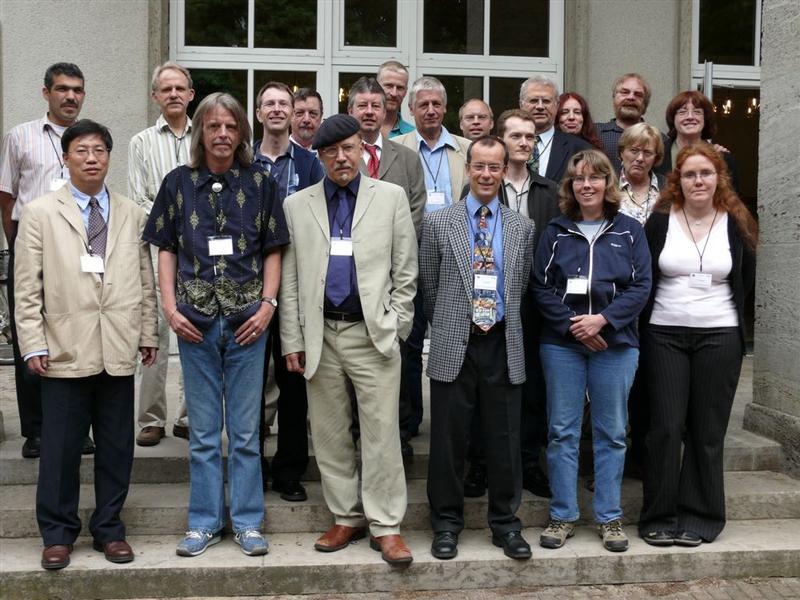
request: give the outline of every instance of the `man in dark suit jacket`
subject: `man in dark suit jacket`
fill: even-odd
[[[499,202],[498,191],[507,169],[508,153],[503,143],[489,135],[474,142],[467,153],[466,174],[470,181],[470,191],[465,200],[425,216],[420,251],[420,277],[426,318],[432,323],[428,371],[431,382],[431,442],[428,493],[434,537],[431,552],[436,558],[447,559],[457,555],[458,536],[464,525],[462,476],[472,413],[479,406],[487,455],[489,494],[489,522],[495,546],[502,547],[507,556],[519,559],[531,558],[530,547],[521,535],[522,524],[515,514],[520,504],[522,481],[519,440],[520,405],[525,366],[520,308],[530,273],[533,253],[534,223]]]
[[[303,376],[288,372],[281,351],[279,312],[276,310],[270,325],[264,381],[265,396],[270,397],[275,385],[280,390],[277,399],[278,421],[277,450],[270,466],[264,453],[264,439],[266,435],[266,416],[262,408],[261,442],[263,483],[266,491],[268,478],[272,476],[272,489],[280,494],[282,499],[289,501],[303,501],[308,498],[300,480],[309,462],[307,427],[307,396]],[[285,198],[322,180],[325,172],[315,155],[290,141],[290,128],[295,96],[286,84],[279,82],[268,82],[258,92],[256,104],[256,117],[264,129],[263,138],[254,143],[254,162],[264,168],[277,181],[279,201],[283,202]],[[274,378],[268,376],[269,357],[271,353],[274,363]]]
[[[591,148],[591,145],[580,137],[562,132],[554,126],[557,114],[559,92],[556,83],[546,77],[536,76],[528,79],[522,84],[520,92],[520,108],[530,113],[533,118],[536,130],[536,144],[532,154],[534,160],[535,172],[559,184],[562,178],[569,159],[578,151]]]

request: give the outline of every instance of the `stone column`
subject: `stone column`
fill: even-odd
[[[800,187],[798,183],[798,155],[800,151],[800,36],[797,29],[798,7],[794,0],[768,0],[763,3],[762,18],[761,110],[760,129],[758,202],[760,241],[757,258],[754,374],[753,402],[746,407],[744,427],[782,443],[786,456],[785,471],[800,478]]]

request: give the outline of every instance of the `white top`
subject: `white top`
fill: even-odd
[[[732,261],[727,231],[728,216],[726,212],[719,214],[710,233],[707,245],[706,238],[698,239],[696,245],[684,231],[678,219],[683,217],[681,213],[671,212],[665,244],[659,258],[659,268],[661,273],[656,292],[650,324],[699,328],[738,327],[738,318],[728,277],[732,267]],[[689,287],[690,274],[700,272],[700,261],[699,252],[703,252],[703,272],[712,276],[711,286],[706,288]]]
[[[539,153],[538,174],[544,178],[548,167],[551,148],[556,127],[552,126],[549,129],[538,135],[539,139],[537,146]]]

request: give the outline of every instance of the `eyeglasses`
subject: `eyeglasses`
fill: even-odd
[[[704,112],[701,108],[693,109],[681,108],[676,111],[676,115],[681,117],[690,116],[688,117],[695,116],[703,116]]]
[[[584,185],[587,181],[591,184],[596,184],[605,181],[606,177],[601,175],[595,174],[587,176],[580,175],[573,178],[572,181],[579,185]]]
[[[489,120],[490,116],[484,113],[479,114],[468,114],[463,116],[463,120],[468,122],[472,120],[482,122]]]
[[[641,153],[645,159],[649,159],[655,157],[655,152],[648,150],[643,149],[636,147],[631,148],[626,148],[625,151],[629,153],[631,156],[636,157]]]
[[[91,148],[80,146],[75,149],[68,152],[82,159],[86,159],[92,153],[96,158],[100,159],[105,158],[108,154],[108,149],[103,146],[99,146]]]
[[[267,109],[271,110],[277,107],[283,109],[287,109],[291,108],[291,103],[285,100],[267,100],[261,104],[261,109]]]
[[[360,145],[352,144],[341,144],[343,145],[330,146],[323,148],[317,151],[325,157],[330,159],[334,159],[338,157],[340,149],[344,154],[352,154],[355,150],[360,149]]]
[[[469,165],[471,170],[477,173],[481,173],[488,168],[489,172],[493,174],[498,174],[502,172],[504,165],[497,163],[470,163]]]
[[[698,172],[691,171],[683,173],[681,173],[680,178],[687,181],[696,181],[698,177],[704,180],[712,179],[717,173],[716,171],[708,170],[703,170]]]

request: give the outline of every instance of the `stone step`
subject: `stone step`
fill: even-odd
[[[742,520],[800,518],[800,482],[785,475],[771,472],[728,472],[725,479],[728,520]],[[181,535],[186,527],[189,490],[188,484],[137,484],[132,486],[123,513],[128,532],[137,535]],[[305,502],[287,502],[271,491],[265,495],[267,533],[324,532],[332,523],[332,517],[325,504],[320,483],[309,482],[306,487],[310,499]],[[38,533],[35,512],[35,486],[5,486],[0,491],[0,538],[35,537]],[[429,512],[425,482],[421,480],[408,480],[408,505],[403,528],[424,530],[429,527]],[[548,517],[548,500],[523,491],[522,503],[518,514],[525,525],[544,526]],[[622,492],[622,506],[628,522],[636,522],[641,508],[641,481],[624,480]],[[465,504],[466,528],[478,529],[486,526],[487,500],[486,496],[480,498],[467,498]],[[93,506],[94,495],[91,485],[83,485],[81,489],[80,518],[87,525]],[[578,490],[583,522],[592,522],[591,500],[592,495],[585,487],[582,480]]]
[[[136,447],[132,478],[133,483],[174,483],[187,482],[189,478],[188,444],[185,440],[168,436],[156,447]],[[753,433],[739,429],[730,429],[727,435],[724,460],[726,471],[780,471],[783,451],[779,443]],[[17,437],[0,445],[0,485],[16,485],[35,484],[38,476],[38,460],[21,458],[22,439]],[[415,453],[414,459],[406,464],[406,478],[411,479],[423,479],[427,477],[429,453],[429,434],[427,429],[411,441]],[[88,484],[93,480],[93,457],[85,456],[81,466],[81,481]],[[310,481],[318,481],[320,477],[313,452],[313,444],[310,443],[310,462],[303,479]],[[276,438],[272,435],[267,441],[268,455],[274,455]],[[588,444],[584,444],[582,453],[587,460],[591,451]],[[582,463],[590,463],[582,459]]]
[[[686,580],[714,577],[800,577],[800,520],[731,521],[716,542],[695,548],[653,548],[639,539],[633,527],[626,528],[632,545],[625,554],[605,551],[592,527],[581,527],[563,549],[549,551],[536,545],[540,528],[525,529],[524,534],[534,547],[531,561],[511,561],[492,545],[488,530],[466,530],[461,534],[458,557],[450,561],[438,561],[428,553],[432,535],[427,531],[408,530],[403,533],[416,559],[408,568],[390,567],[363,541],[336,553],[325,554],[312,550],[317,533],[270,535],[271,553],[262,557],[245,557],[229,537],[200,556],[188,559],[175,556],[175,539],[168,536],[129,536],[137,558],[126,565],[112,565],[92,549],[88,539],[78,540],[69,568],[56,572],[46,572],[39,567],[41,544],[39,539],[0,540],[3,597],[7,600],[30,600],[61,598],[219,597],[279,594],[323,594],[390,591],[481,589],[498,587],[525,588],[546,585],[636,583]]]

